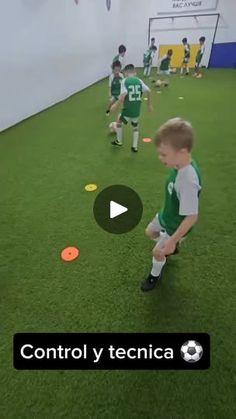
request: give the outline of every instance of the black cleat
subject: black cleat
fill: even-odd
[[[112,141],[111,144],[117,146],[122,146],[122,143],[120,142],[116,139],[117,140]]]
[[[138,152],[138,148],[134,147],[131,147],[131,151],[136,152]]]
[[[159,281],[160,281],[161,277],[161,273],[159,276],[155,277],[150,274],[149,275],[146,280],[142,283],[141,288],[142,291],[145,292],[153,290]]]
[[[110,115],[110,111],[108,109],[106,112],[106,116],[109,116]]]

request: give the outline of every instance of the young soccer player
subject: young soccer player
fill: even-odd
[[[122,73],[121,72],[121,63],[118,61],[114,61],[112,65],[112,69],[113,71],[109,78],[109,100],[108,107],[106,112],[106,116],[110,114],[110,109],[113,103],[117,101],[119,99],[121,87],[121,82],[124,77]]]
[[[120,45],[118,49],[118,55],[117,55],[113,58],[112,65],[115,61],[119,61],[121,64],[121,68],[123,68],[124,64],[124,58],[126,51],[126,47],[124,45]]]
[[[205,38],[203,35],[199,40],[199,49],[197,53],[196,59],[195,70],[194,76],[196,76],[198,78],[202,77],[202,75],[200,71],[200,65],[205,49]]]
[[[177,252],[178,245],[187,235],[196,223],[198,219],[199,207],[199,196],[201,189],[201,179],[198,167],[196,163],[191,156],[191,152],[193,145],[193,132],[191,124],[186,120],[179,118],[172,118],[160,127],[155,137],[155,143],[157,147],[160,159],[163,164],[171,169],[165,188],[165,203],[161,210],[147,227],[145,232],[148,237],[154,240],[156,244],[153,250],[152,269],[146,280],[142,283],[141,287],[142,291],[150,291],[155,287],[161,278],[163,268],[166,262],[166,257]]]
[[[149,111],[152,111],[151,97],[151,93],[149,87],[140,79],[136,75],[136,71],[134,65],[130,64],[125,67],[124,71],[125,77],[122,81],[121,86],[121,93],[118,101],[114,103],[111,107],[112,112],[116,111],[122,103],[123,107],[117,123],[117,138],[111,143],[115,146],[122,146],[122,138],[123,124],[127,125],[126,124],[130,121],[133,128],[133,140],[131,149],[134,153],[138,151],[139,134],[139,120],[141,109],[142,95],[146,92],[148,99],[148,107]]]
[[[150,75],[151,68],[152,56],[152,51],[153,50],[149,49],[144,53],[143,58],[144,72],[144,76],[146,76]]]
[[[183,38],[182,41],[184,48],[184,55],[182,64],[180,72],[180,74],[183,74],[185,68],[185,74],[188,75],[189,73],[189,66],[188,66],[190,58],[190,45],[188,43],[187,38]]]
[[[152,46],[151,45],[144,55],[143,57],[144,71],[144,76],[150,76],[151,72],[152,65],[153,59],[153,58],[157,49],[155,45]]]
[[[157,49],[156,45],[155,44],[155,39],[153,36],[151,39],[151,43],[149,49],[152,49],[156,51]]]
[[[170,67],[171,59],[173,54],[173,50],[171,49],[170,48],[167,52],[167,54],[162,57],[159,62],[159,68],[157,70],[158,73],[161,74],[169,75],[170,73]]]

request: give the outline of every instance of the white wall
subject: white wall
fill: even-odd
[[[80,0],[77,7],[74,0],[16,0],[10,1],[0,0],[0,131],[18,122],[27,117],[40,111],[104,77],[110,72],[110,63],[116,52],[118,44],[124,41],[120,26],[121,0],[113,1],[111,11],[107,12],[105,0]]]
[[[147,47],[148,26],[149,18],[152,17],[158,17],[158,10],[163,9],[163,6],[158,9],[158,5],[164,6],[162,5],[168,0],[127,0],[125,8],[126,8],[126,15],[125,25],[126,29],[125,33],[127,41],[127,45],[129,54],[129,61],[138,66],[142,66],[143,53]],[[220,13],[221,17],[220,18],[217,34],[215,41],[216,43],[227,42],[232,42],[236,41],[236,27],[235,23],[236,9],[236,0],[219,0],[217,8],[218,9],[207,12],[204,11],[203,13]],[[192,39],[196,35],[189,29],[185,35]],[[209,25],[211,23],[209,17]],[[175,42],[178,43],[178,38]],[[156,39],[157,43],[158,45],[158,39]],[[180,41],[182,39],[180,35]]]

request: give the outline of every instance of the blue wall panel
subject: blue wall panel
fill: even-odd
[[[209,67],[214,68],[236,68],[236,42],[232,42],[228,43],[222,43],[214,44],[212,50],[211,56],[209,64]]]

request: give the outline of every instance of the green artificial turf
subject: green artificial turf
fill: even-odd
[[[115,117],[106,118],[107,79],[2,133],[0,140],[0,386],[0,419],[94,418],[223,419],[234,419],[235,369],[234,365],[235,311],[235,195],[236,150],[235,111],[236,74],[234,70],[208,70],[202,79],[172,77],[170,87],[157,94],[153,88],[154,114],[149,114],[144,101],[141,122],[141,137],[151,137],[161,123],[174,116],[181,116],[191,121],[197,134],[194,155],[201,168],[203,179],[200,220],[194,232],[183,246],[179,255],[169,259],[162,286],[150,293],[144,295],[140,290],[140,282],[150,270],[152,244],[144,235],[144,228],[162,205],[164,182],[168,171],[158,160],[153,143],[140,145],[140,153],[130,154],[131,128],[126,128],[123,149],[115,149],[111,146],[107,126]],[[211,368],[206,371],[18,371],[12,367],[12,338],[15,332],[208,332],[211,336]],[[126,235],[113,235],[105,232],[96,224],[93,215],[93,202],[99,191],[111,184],[124,184],[136,190],[144,203],[143,217],[136,229]],[[72,263],[63,263],[60,259],[61,249],[73,244],[81,249],[81,257]],[[96,182],[98,190],[92,193],[84,192],[84,185]]]

